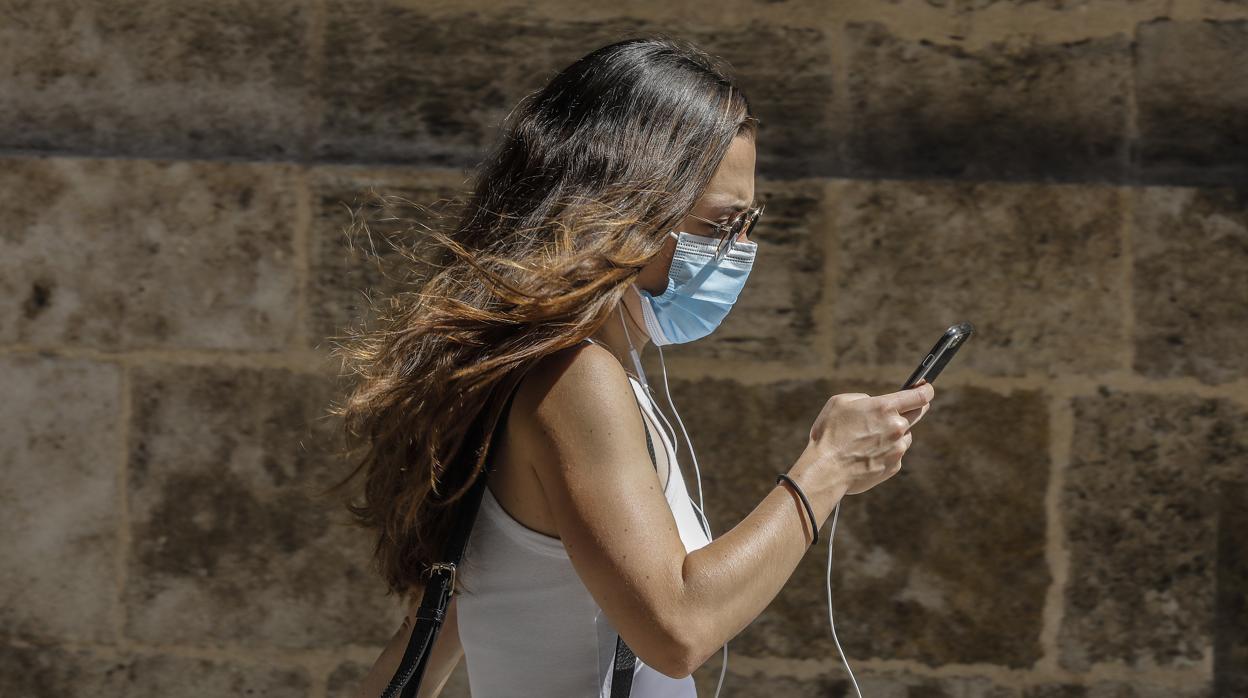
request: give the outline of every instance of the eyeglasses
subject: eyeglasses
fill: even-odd
[[[718,233],[719,237],[714,260],[719,261],[731,247],[732,243],[738,239],[742,234],[748,234],[763,211],[763,206],[744,210],[726,223],[719,223],[691,214],[689,216],[710,225]]]

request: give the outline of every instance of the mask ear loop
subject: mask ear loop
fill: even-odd
[[[661,421],[659,425],[667,441],[673,445],[678,454],[679,444],[675,429],[667,419],[663,411],[659,408],[658,403],[649,385],[637,353],[631,339],[631,334],[621,312],[620,319],[629,343],[629,353],[648,399],[651,403],[654,413],[658,415]],[[640,293],[634,286],[634,290],[640,301]],[[704,532],[706,532],[706,526],[702,525]]]
[[[690,500],[699,515],[699,523],[708,541],[713,540],[708,521],[703,511],[703,496],[700,471],[690,439],[671,398],[667,379],[665,363],[661,346],[656,344],[659,353],[662,370],[664,388],[668,404],[672,409],[690,450],[690,455],[695,467],[699,503],[695,504]],[[643,386],[655,407],[655,411],[666,425],[673,433],[670,443],[677,444],[670,422],[658,407],[643,371],[624,318],[621,313],[621,319],[629,345],[630,356],[642,380]],[[714,698],[718,698],[726,673],[728,662],[728,641],[723,644],[723,660]]]

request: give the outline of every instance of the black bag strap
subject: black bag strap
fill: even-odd
[[[525,370],[516,370],[501,381],[502,389],[508,391],[506,400],[493,412],[486,415],[488,426],[480,432],[482,436],[476,454],[476,466],[481,468],[481,473],[470,489],[462,498],[461,511],[450,533],[444,553],[449,561],[433,564],[406,650],[392,679],[382,694],[382,698],[414,698],[422,682],[434,642],[441,628],[454,589],[456,568],[462,559],[471,528],[475,520],[485,488],[489,469],[484,466],[488,451],[504,415],[511,404]]]

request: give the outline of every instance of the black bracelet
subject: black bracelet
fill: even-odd
[[[811,546],[817,545],[819,538],[819,532],[811,504],[802,490],[790,476],[784,473],[780,473],[775,482],[779,484],[781,480],[785,480],[796,490],[804,505],[811,522],[813,537]]]

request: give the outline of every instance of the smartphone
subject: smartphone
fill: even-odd
[[[916,369],[902,386],[903,390],[912,388],[921,380],[926,379],[928,383],[933,383],[945,366],[951,360],[958,349],[974,333],[974,326],[969,322],[962,322],[949,327],[935,344],[931,350],[921,361]]]

